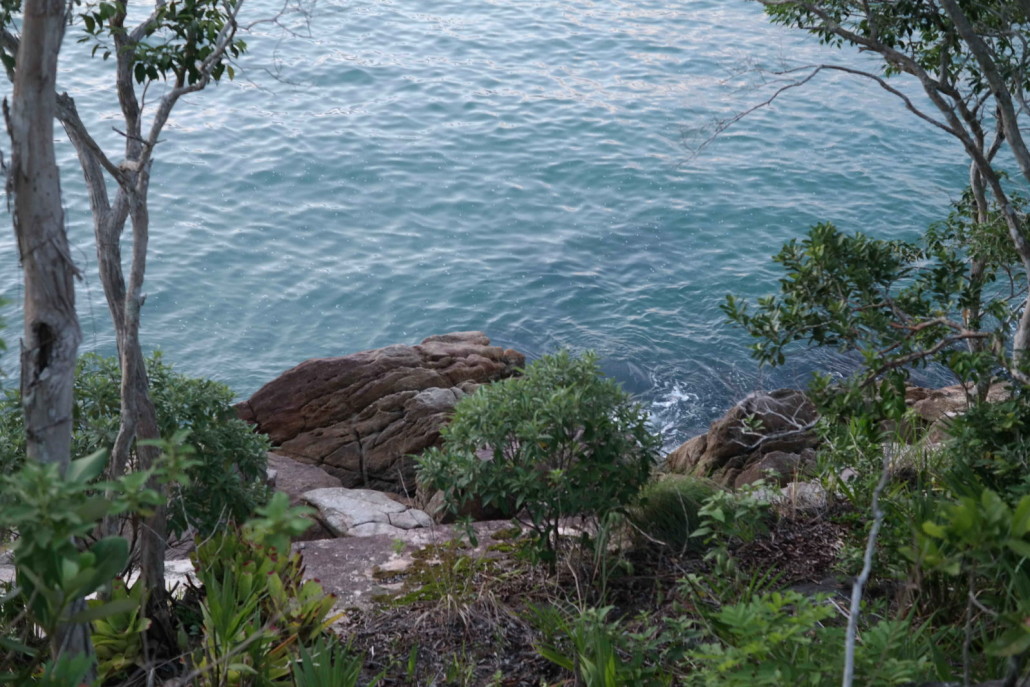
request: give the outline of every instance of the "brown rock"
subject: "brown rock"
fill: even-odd
[[[417,346],[396,345],[336,358],[309,360],[287,371],[236,406],[238,415],[269,435],[279,454],[320,467],[340,480],[344,488],[362,487],[414,494],[415,486],[414,465],[409,456],[439,443],[439,432],[459,398],[482,384],[512,376],[525,362],[524,355],[492,346],[482,332],[462,332],[430,337]]]
[[[926,389],[918,387],[912,387],[906,390],[906,400],[918,416],[928,424],[932,424],[943,418],[951,417],[965,412],[968,406],[965,388],[961,385],[954,385],[937,389]],[[987,402],[995,402],[1003,400],[1009,397],[1011,392],[1007,385],[1000,383],[991,386],[987,395]]]
[[[711,478],[725,485],[734,485],[742,472],[761,461],[764,456],[773,452],[800,453],[805,449],[814,447],[818,440],[810,429],[817,417],[816,409],[803,392],[791,389],[781,389],[770,392],[756,392],[749,395],[712,424],[707,434],[689,440],[668,455],[665,467],[671,472],[688,473]]]
[[[341,487],[340,480],[316,466],[299,462],[281,454],[271,452],[267,454],[269,473],[275,472],[274,488],[288,495],[291,505],[304,504],[302,496],[305,492],[321,488]],[[294,538],[294,541],[312,541],[336,537],[317,517],[310,518],[312,524],[302,534]]]
[[[406,531],[398,535],[382,535],[366,537],[351,537],[295,544],[295,549],[303,554],[306,578],[315,579],[321,583],[326,593],[337,596],[335,610],[340,611],[354,607],[367,609],[373,606],[375,596],[391,591],[390,586],[382,581],[382,572],[405,569],[411,564],[413,553],[429,545],[441,545],[461,536],[461,532],[451,526],[441,525],[435,527]],[[479,543],[478,547],[465,550],[462,554],[479,557],[495,557],[499,555],[489,547],[494,543],[492,536],[497,531],[511,527],[510,521],[474,523]]]
[[[267,455],[269,469],[276,470],[275,489],[285,493],[289,496],[291,505],[296,505],[302,502],[302,496],[305,492],[321,488],[342,487],[339,479],[330,475],[320,468],[314,465],[302,463],[291,458],[270,451]]]
[[[810,476],[815,464],[815,450],[808,448],[799,453],[790,453],[782,451],[773,451],[763,454],[758,461],[751,464],[737,475],[732,485],[736,488],[763,480],[781,487],[785,486],[791,482],[798,481],[801,477]]]
[[[699,461],[707,446],[708,434],[703,434],[694,437],[673,450],[666,458],[666,469],[673,473],[682,474],[691,473]]]

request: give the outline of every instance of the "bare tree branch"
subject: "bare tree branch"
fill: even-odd
[[[852,588],[851,602],[845,641],[845,659],[842,683],[842,687],[852,687],[854,679],[854,663],[858,621],[864,587],[870,577],[877,538],[885,515],[880,505],[880,498],[888,482],[892,460],[890,445],[884,445],[883,464],[880,479],[872,494],[872,509],[873,521],[868,538],[863,559],[863,567]]]

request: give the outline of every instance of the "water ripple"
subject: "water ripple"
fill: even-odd
[[[153,233],[143,337],[186,371],[227,381],[243,396],[280,371],[308,357],[339,354],[456,329],[485,329],[498,343],[538,355],[563,347],[599,350],[605,369],[646,402],[670,445],[700,428],[752,387],[794,383],[814,369],[845,370],[851,361],[809,352],[783,370],[759,371],[748,358],[744,336],[726,325],[718,306],[727,292],[756,296],[772,291],[779,275],[767,259],[783,241],[823,219],[879,235],[910,236],[942,213],[965,180],[959,154],[882,92],[834,75],[784,97],[722,134],[696,158],[690,154],[726,118],[765,98],[773,86],[754,67],[821,61],[839,56],[783,29],[767,25],[755,4],[741,1],[444,0],[430,6],[416,0],[365,0],[320,7],[308,39],[253,34],[240,77],[179,104],[153,168]],[[67,143],[61,143],[69,230],[88,273],[80,297],[86,349],[113,350],[105,308],[94,270],[86,198]],[[71,58],[81,46],[69,42],[61,67],[62,87],[71,91],[104,145],[117,146],[116,113],[102,62]],[[0,236],[0,292],[17,300],[19,275],[9,232]],[[268,12],[271,0],[248,0],[249,12]]]

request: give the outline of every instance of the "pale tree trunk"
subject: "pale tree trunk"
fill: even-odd
[[[1010,88],[986,43],[976,32],[969,19],[955,0],[940,0],[940,5],[952,21],[958,34],[970,50],[983,73],[996,103],[1000,127],[1023,176],[1030,182],[1030,152],[1023,137],[1019,124],[1020,109],[1014,104]],[[989,170],[989,160],[979,164],[981,172],[991,187],[1008,226],[1010,237],[1026,271],[1027,284],[1030,289],[1030,243],[1023,218],[1019,217],[1009,202],[993,170]],[[1030,384],[1030,370],[1026,370],[1030,348],[1030,298],[1024,304],[1013,337],[1013,376],[1023,384]]]
[[[121,383],[122,421],[115,448],[115,463],[124,465],[133,437],[140,469],[150,469],[160,455],[155,446],[141,445],[141,441],[160,438],[155,408],[149,393],[149,384],[139,336],[140,314],[144,299],[142,290],[149,237],[149,216],[146,199],[149,176],[149,162],[136,172],[136,187],[127,195],[133,239],[128,288],[125,290],[121,321],[115,321],[122,375]],[[152,630],[163,645],[174,646],[176,638],[170,613],[169,598],[165,586],[165,556],[167,545],[167,521],[166,506],[156,506],[151,516],[144,520],[140,535],[140,567],[148,595],[147,615],[153,621]],[[150,484],[152,488],[162,488],[157,484]]]
[[[143,105],[135,90],[136,45],[145,39],[148,25],[156,18],[161,7],[134,29],[125,28],[128,1],[119,5],[120,12],[111,19],[116,64],[115,87],[124,123],[124,159],[116,165],[89,134],[78,115],[73,100],[65,94],[58,98],[58,116],[77,153],[87,186],[94,224],[99,272],[115,331],[122,376],[120,389],[121,405],[120,428],[111,454],[110,474],[117,477],[129,469],[133,450],[140,470],[151,467],[159,456],[156,448],[140,445],[140,441],[160,438],[139,338],[144,281],[149,235],[148,193],[153,152],[172,109],[181,96],[203,89],[212,78],[212,72],[231,47],[236,32],[236,15],[243,1],[225,5],[227,16],[199,70],[203,77],[188,84],[180,73],[157,103],[146,133],[143,124]],[[167,538],[166,511],[162,506],[142,523],[139,545],[141,573],[148,591],[147,615],[154,621],[151,631],[168,644],[175,641],[164,582],[164,557]],[[126,271],[120,246],[127,221],[131,227],[131,250]],[[118,184],[112,201],[108,192],[108,176]]]
[[[149,238],[149,218],[146,199],[149,182],[149,163],[140,165],[139,120],[135,100],[126,100],[125,91],[131,92],[131,81],[128,90],[119,85],[125,117],[131,132],[126,145],[126,164],[119,171],[119,186],[113,205],[109,200],[103,166],[87,140],[71,99],[61,96],[61,119],[79,156],[90,197],[100,277],[115,331],[121,375],[120,394],[120,426],[112,450],[109,473],[116,478],[130,468],[149,469],[160,456],[156,447],[140,445],[141,441],[160,438],[139,336],[141,311],[144,300],[143,287]],[[153,621],[152,629],[162,644],[173,645],[175,637],[165,588],[164,559],[167,540],[167,517],[165,507],[158,507],[142,524],[138,540],[141,574],[147,590],[147,616]],[[127,222],[132,226],[132,240],[128,283],[123,269],[121,239]],[[135,450],[138,465],[130,466],[131,456]],[[131,70],[119,68],[119,81]],[[161,489],[159,484],[150,484],[152,488]]]
[[[55,80],[58,57],[64,30],[66,6],[64,0],[29,0],[25,1],[21,43],[17,55],[17,69],[8,121],[12,144],[12,158],[8,183],[14,198],[14,223],[24,275],[24,335],[21,359],[21,389],[29,459],[57,465],[65,471],[71,459],[72,410],[74,369],[81,334],[75,310],[74,281],[77,271],[71,258],[65,228],[59,175],[53,143],[56,106]],[[60,625],[50,642],[53,660],[65,655],[92,654],[88,624]],[[81,599],[72,608],[83,608]]]

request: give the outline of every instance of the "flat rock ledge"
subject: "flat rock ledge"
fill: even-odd
[[[426,338],[419,345],[396,345],[340,357],[309,360],[289,370],[259,389],[250,399],[235,406],[239,416],[269,436],[278,454],[321,467],[348,488],[360,487],[413,495],[416,476],[411,456],[440,443],[439,430],[448,419],[457,401],[480,385],[513,376],[526,364],[524,354],[491,345],[488,337],[481,332],[459,332]]]
[[[302,500],[319,511],[318,518],[335,537],[362,537],[382,535],[397,537],[404,535],[404,531],[433,526],[433,519],[422,511],[404,504],[379,491],[364,489],[349,489],[337,487],[316,489],[305,493]]]
[[[383,579],[384,573],[401,574],[415,562],[415,553],[429,546],[439,546],[463,537],[461,532],[450,525],[436,525],[432,527],[406,531],[399,537],[380,535],[365,537],[353,537],[298,543],[294,548],[303,554],[306,577],[320,582],[326,592],[336,596],[335,610],[342,611],[353,608],[368,609],[375,605],[375,596],[398,592],[402,585]],[[499,531],[512,528],[511,520],[472,523],[479,543],[476,547],[463,548],[463,553],[475,557],[489,557],[499,555],[490,548],[495,542],[492,536]]]

